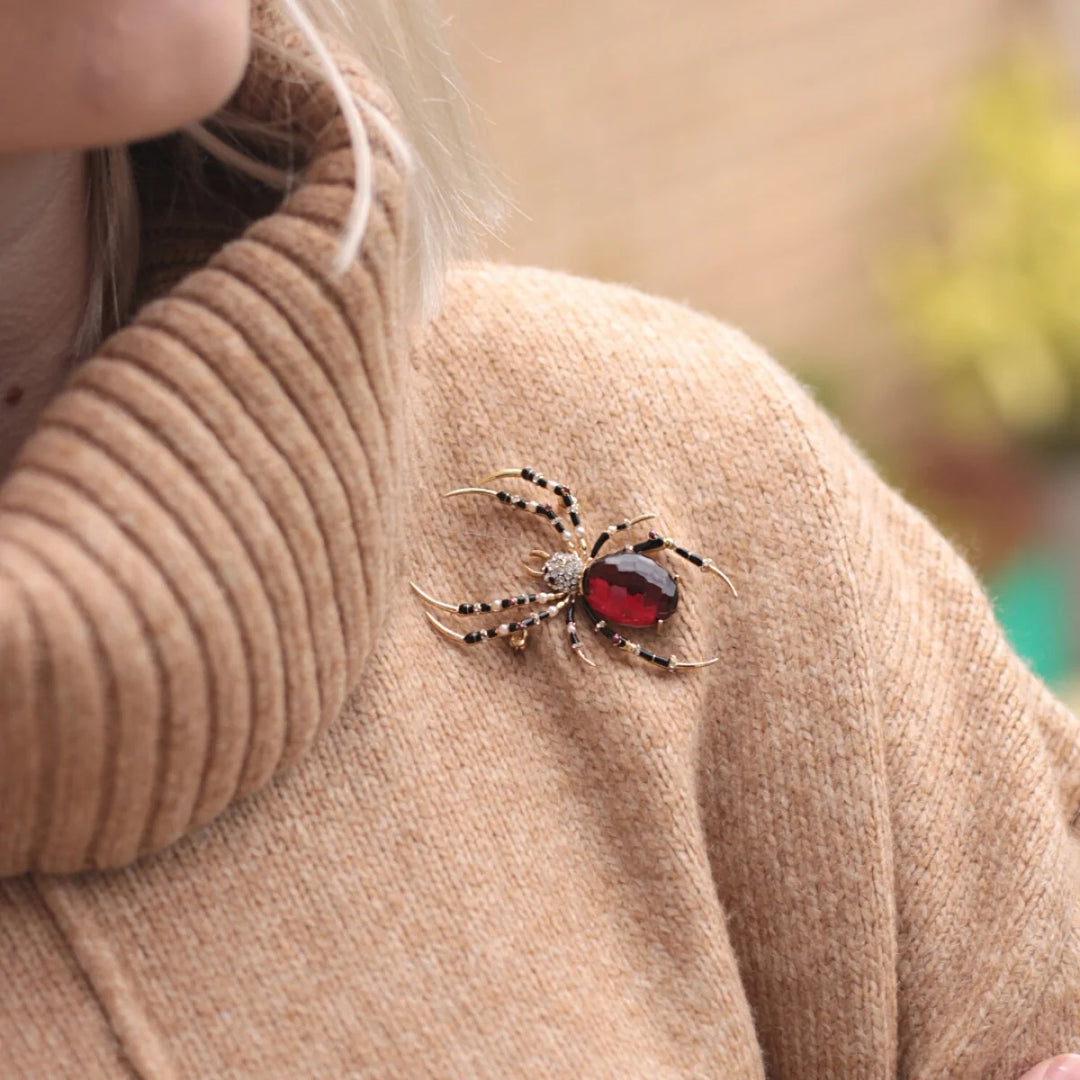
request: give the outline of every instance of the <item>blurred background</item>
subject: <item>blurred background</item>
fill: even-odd
[[[1016,649],[1075,708],[1080,695],[1080,0],[557,0],[511,4],[501,0],[445,0],[453,48],[480,113],[479,125],[513,203],[504,245],[492,245],[491,256],[627,283],[679,300],[743,327],[800,377],[903,493],[924,509],[981,572]]]

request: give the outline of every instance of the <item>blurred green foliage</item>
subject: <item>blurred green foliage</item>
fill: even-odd
[[[1000,66],[977,85],[961,118],[957,135],[935,176],[931,192],[931,228],[896,255],[887,270],[888,292],[903,326],[911,334],[940,394],[941,421],[954,433],[976,438],[1006,434],[1030,446],[1074,450],[1080,446],[1080,122],[1067,75],[1051,57],[1027,50]]]

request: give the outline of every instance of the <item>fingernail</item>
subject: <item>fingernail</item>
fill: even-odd
[[[1044,1076],[1044,1080],[1080,1080],[1080,1056],[1071,1054],[1053,1059]]]

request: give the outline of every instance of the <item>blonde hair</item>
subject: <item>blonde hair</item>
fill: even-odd
[[[445,268],[452,259],[473,254],[479,234],[496,229],[503,205],[491,168],[477,149],[471,107],[445,45],[441,25],[428,0],[268,0],[297,27],[316,62],[300,54],[286,57],[298,70],[332,87],[350,132],[358,179],[353,204],[340,241],[336,270],[343,271],[359,254],[370,211],[372,164],[367,135],[369,125],[377,129],[399,165],[410,176],[411,221],[407,287],[411,316],[428,319],[437,309]],[[92,262],[86,314],[75,345],[78,356],[88,354],[106,334],[123,323],[133,292],[138,259],[138,203],[127,148],[94,150],[88,161],[88,208]],[[249,152],[253,125],[224,111],[186,130],[180,137],[222,163],[274,188],[286,190],[292,182],[292,172]],[[337,41],[359,58],[389,93],[401,119],[397,129],[382,112],[350,92],[323,39]],[[304,158],[290,150],[286,159]]]

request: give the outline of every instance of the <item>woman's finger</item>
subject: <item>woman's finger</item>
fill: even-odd
[[[1023,1075],[1019,1080],[1080,1080],[1080,1055],[1069,1054],[1055,1057],[1042,1063]]]

